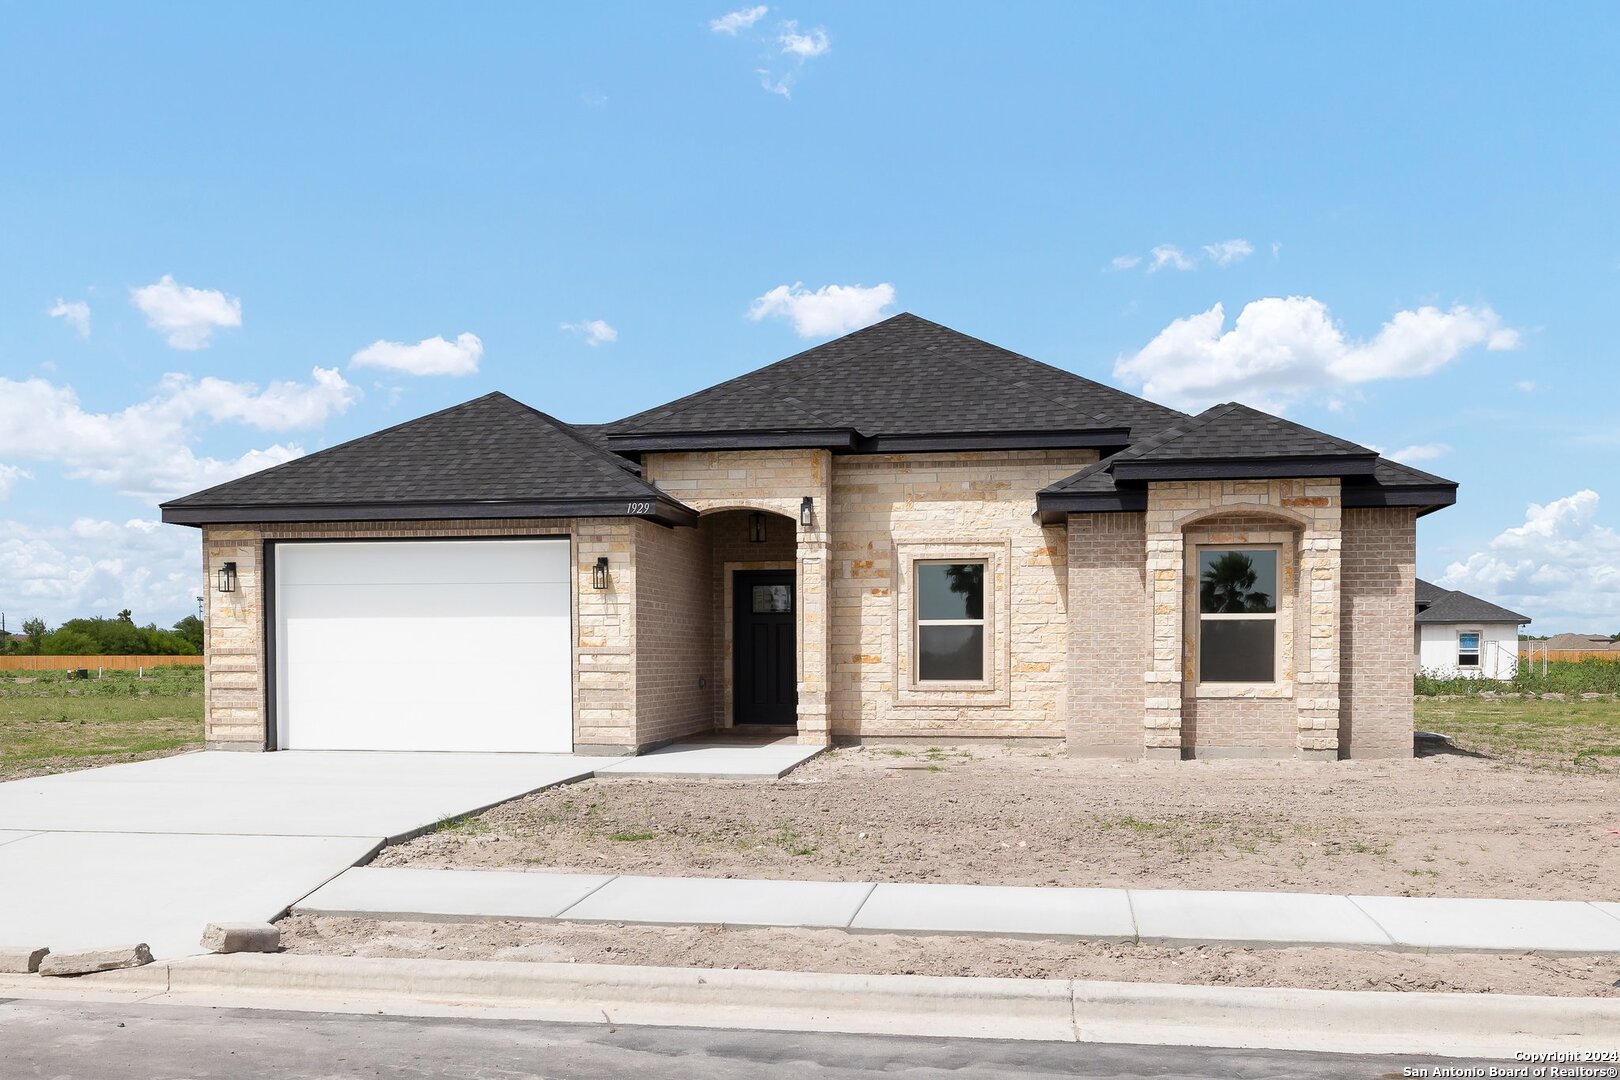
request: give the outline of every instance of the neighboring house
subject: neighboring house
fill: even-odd
[[[1562,633],[1546,639],[1523,642],[1523,646],[1533,646],[1537,653],[1544,651],[1599,651],[1620,650],[1620,641],[1616,641],[1604,635],[1590,635],[1570,633]]]
[[[716,731],[795,733],[801,741],[1024,739],[1066,744],[1072,754],[1125,757],[1406,756],[1412,752],[1411,629],[1416,517],[1454,503],[1456,484],[1381,458],[1372,450],[1233,403],[1188,416],[906,314],[610,425],[573,426],[496,393],[163,505],[163,520],[201,527],[208,586],[206,742],[213,747],[544,751],[637,750]]]
[[[1445,589],[1418,578],[1415,584],[1415,658],[1418,671],[1438,677],[1470,676],[1504,680],[1514,677],[1518,659],[1520,626],[1530,623],[1532,619],[1466,593]]]

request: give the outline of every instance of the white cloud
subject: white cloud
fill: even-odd
[[[1537,387],[1537,383],[1532,380],[1522,380],[1515,383],[1515,388],[1525,393],[1529,393],[1535,391]]]
[[[1428,443],[1408,446],[1383,455],[1393,460],[1407,464],[1415,465],[1421,462],[1435,460],[1448,454],[1453,450],[1450,445],[1443,443]]]
[[[0,463],[0,500],[7,499],[18,480],[33,480],[32,474],[20,467]]]
[[[1448,311],[1428,306],[1396,313],[1368,342],[1349,341],[1323,304],[1312,297],[1263,298],[1247,304],[1228,331],[1222,303],[1204,312],[1173,321],[1139,352],[1116,361],[1115,377],[1141,387],[1145,396],[1179,407],[1200,407],[1234,397],[1273,411],[1302,396],[1376,380],[1422,376],[1436,371],[1470,348],[1512,349],[1519,338],[1490,307],[1455,306]]]
[[[90,333],[90,323],[91,311],[87,301],[67,301],[59,298],[46,312],[49,317],[63,319],[73,326],[81,338],[87,338]]]
[[[240,422],[271,430],[314,425],[347,408],[360,394],[332,370],[316,368],[312,384],[277,382],[262,391],[252,384],[167,375],[153,397],[115,412],[86,412],[73,389],[36,378],[22,381],[0,378],[0,430],[8,431],[10,456],[59,464],[70,479],[82,479],[144,500],[157,501],[196,490],[302,456],[302,448],[294,444],[277,444],[224,458],[197,455],[192,448],[199,422]]]
[[[1195,260],[1188,258],[1176,245],[1156,245],[1150,252],[1151,262],[1148,268],[1149,274],[1166,267],[1183,271],[1192,270],[1195,265]]]
[[[819,27],[802,34],[798,30],[798,24],[794,21],[788,21],[783,26],[782,31],[778,38],[782,53],[806,59],[822,56],[830,50],[830,39],[826,31]]]
[[[1133,255],[1121,255],[1113,258],[1110,262],[1109,266],[1111,270],[1121,271],[1131,269],[1140,264],[1142,260],[1141,256]]]
[[[117,522],[82,517],[66,526],[37,527],[16,521],[0,521],[0,594],[8,598],[8,626],[19,626],[24,618],[43,617],[52,627],[73,616],[110,615],[129,607],[138,622],[167,626],[196,610],[195,598],[204,587],[195,531],[140,519]]]
[[[443,375],[460,376],[476,373],[483,353],[482,341],[473,333],[461,333],[453,343],[440,336],[425,339],[413,345],[379,339],[352,355],[351,364],[358,367],[373,367],[415,375]]]
[[[146,315],[149,327],[164,334],[170,347],[186,350],[195,350],[207,347],[216,329],[240,327],[242,321],[240,300],[217,290],[195,288],[177,283],[171,275],[163,275],[158,282],[131,290],[132,302]]]
[[[768,13],[769,7],[762,5],[732,11],[721,17],[713,20],[709,24],[711,31],[734,36],[741,30],[751,27]]]
[[[253,383],[229,381],[210,376],[199,379],[176,373],[166,374],[159,386],[168,398],[165,407],[186,416],[203,415],[215,422],[240,422],[263,430],[278,431],[319,426],[331,416],[340,414],[360,398],[360,391],[344,379],[337,369],[314,367],[309,385],[280,379],[261,390]]]
[[[1253,254],[1254,248],[1249,242],[1243,239],[1233,239],[1213,244],[1204,245],[1203,249],[1211,260],[1218,266],[1224,267],[1243,260]]]
[[[617,342],[618,331],[604,320],[595,319],[574,323],[563,323],[560,327],[563,331],[570,332],[582,337],[587,345],[592,347]]]
[[[1486,548],[1448,566],[1439,584],[1495,600],[1534,619],[1540,632],[1614,632],[1620,629],[1620,533],[1596,520],[1601,503],[1597,491],[1586,488],[1544,505],[1529,504],[1522,524],[1505,529],[1489,542]]]
[[[892,284],[884,283],[871,287],[856,285],[828,285],[814,291],[807,290],[800,282],[791,286],[779,285],[752,301],[748,317],[756,322],[773,315],[791,319],[797,333],[803,338],[829,336],[868,326],[883,317],[884,309],[894,302],[895,292]]]

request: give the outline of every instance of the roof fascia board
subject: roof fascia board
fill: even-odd
[[[861,440],[856,453],[892,453],[1026,449],[1096,449],[1128,446],[1130,437],[1128,427],[1060,431],[1000,432],[953,434],[879,435]]]
[[[610,434],[604,437],[615,452],[631,454],[654,452],[769,449],[819,449],[846,450],[854,448],[859,437],[853,429],[809,429],[795,432],[714,432],[631,434]]]
[[[1271,459],[1240,459],[1176,461],[1115,461],[1109,470],[1117,481],[1154,481],[1220,479],[1263,479],[1373,476],[1376,456],[1348,457],[1324,455]]]
[[[186,525],[403,520],[461,520],[541,517],[552,518],[637,518],[668,526],[691,526],[698,521],[698,512],[662,495],[655,499],[607,498],[587,498],[489,502],[354,503],[215,506],[163,506],[161,519],[166,523]],[[633,511],[632,507],[647,507],[642,511]]]

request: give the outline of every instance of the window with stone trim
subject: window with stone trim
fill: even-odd
[[[1198,548],[1198,678],[1201,683],[1269,684],[1275,682],[1278,668],[1278,593],[1280,549],[1274,546],[1222,546]]]
[[[919,561],[914,564],[915,627],[914,642],[917,682],[942,683],[985,682],[988,665],[987,605],[985,591],[988,563],[983,560],[961,561]]]

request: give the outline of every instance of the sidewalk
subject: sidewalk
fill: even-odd
[[[501,919],[743,927],[803,927],[904,934],[972,934],[1171,944],[1219,944],[1266,947],[1311,946],[1565,954],[1620,953],[1620,903],[1357,896],[1269,892],[1097,889],[658,877],[503,871],[357,867],[347,871],[292,907],[295,913],[399,919]]]

